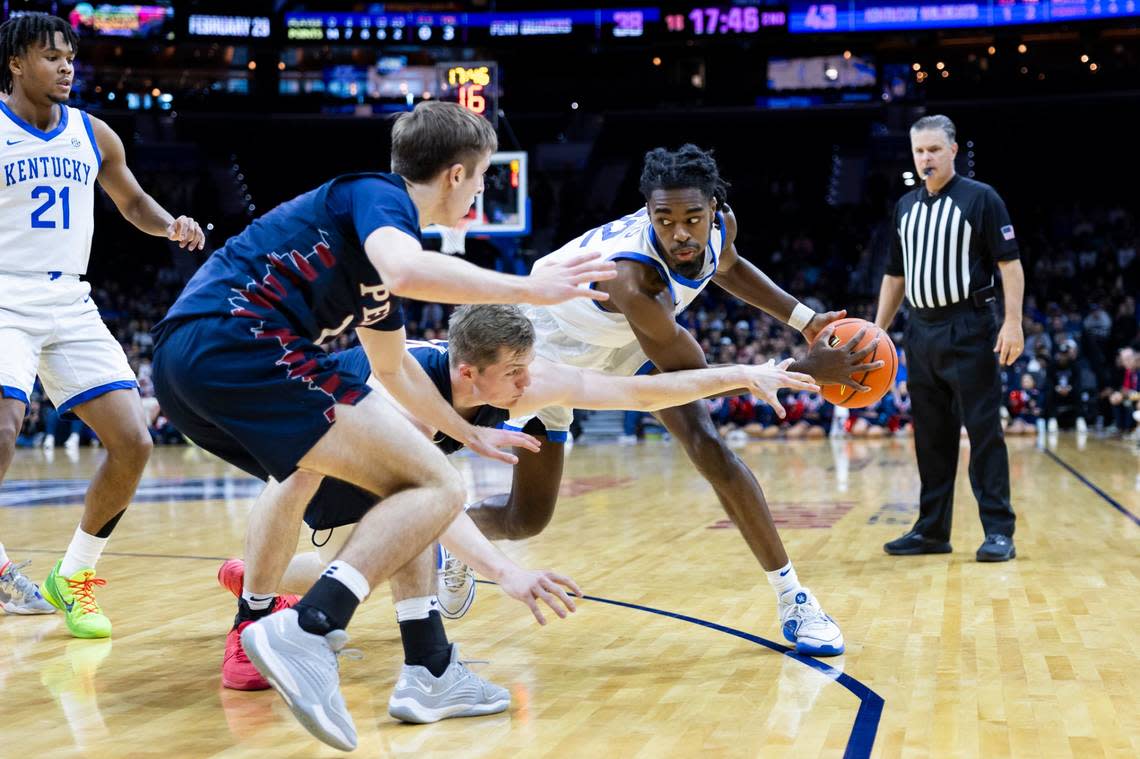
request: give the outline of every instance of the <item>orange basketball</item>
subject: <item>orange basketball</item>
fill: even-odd
[[[897,352],[890,337],[871,322],[857,318],[845,318],[832,323],[834,329],[829,340],[831,347],[837,347],[847,342],[862,328],[867,330],[858,347],[866,347],[878,336],[880,340],[874,352],[865,359],[864,364],[883,359],[884,365],[878,369],[852,376],[856,381],[871,388],[869,392],[859,392],[852,388],[842,385],[821,385],[822,396],[831,403],[849,408],[863,408],[874,404],[884,397],[894,384],[898,363]]]

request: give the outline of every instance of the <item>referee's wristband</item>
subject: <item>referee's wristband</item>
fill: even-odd
[[[788,325],[801,332],[811,321],[816,316],[816,312],[801,303],[797,303],[792,312],[788,320]]]

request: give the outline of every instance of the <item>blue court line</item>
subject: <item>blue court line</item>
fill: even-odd
[[[847,674],[839,671],[822,661],[798,654],[791,648],[746,632],[705,620],[673,612],[636,604],[593,596],[585,595],[583,599],[650,613],[690,623],[740,638],[779,653],[812,668],[841,685],[859,699],[860,703],[848,740],[844,755],[844,759],[869,759],[871,753],[884,704],[883,698],[861,682]],[[217,561],[223,561],[223,557],[115,552],[105,552],[102,556],[110,556]],[[43,553],[60,554],[62,549],[45,549],[9,547],[13,553]],[[492,581],[476,580],[479,584],[497,585]]]
[[[1077,470],[1054,453],[1047,449],[1042,449],[1043,453],[1068,471],[1113,507],[1131,520],[1140,527],[1140,517],[1130,511],[1120,503],[1094,484]]]
[[[650,613],[705,627],[746,640],[786,656],[817,671],[840,684],[860,700],[860,706],[856,715],[844,754],[845,759],[866,759],[870,756],[884,704],[884,699],[864,684],[847,674],[839,671],[822,661],[798,654],[791,648],[746,632],[705,620],[677,613],[632,603],[586,595],[584,599]],[[492,581],[476,580],[480,584],[496,585]]]

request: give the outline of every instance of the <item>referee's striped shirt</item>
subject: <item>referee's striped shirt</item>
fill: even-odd
[[[968,298],[971,293],[992,284],[997,261],[1018,259],[1019,253],[1015,233],[1004,203],[993,188],[986,184],[956,175],[935,195],[930,195],[923,183],[903,196],[896,205],[894,216],[894,243],[886,271],[888,275],[904,277],[906,297],[913,308],[926,309],[952,305]]]

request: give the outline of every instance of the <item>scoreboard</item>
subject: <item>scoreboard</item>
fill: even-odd
[[[470,111],[486,118],[497,126],[498,114],[499,75],[498,64],[494,62],[455,62],[436,64],[437,80],[440,99],[455,102]]]
[[[844,32],[947,28],[990,27],[1055,22],[1082,21],[1140,15],[1140,0],[975,0],[968,2],[941,2],[937,0],[850,0],[846,2],[792,2],[789,17],[789,32],[796,33]]]

